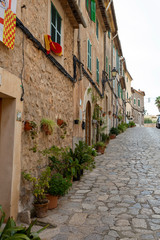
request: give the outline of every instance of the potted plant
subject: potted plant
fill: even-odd
[[[103,142],[107,145],[109,143],[109,139],[110,139],[108,135],[104,133],[101,133],[101,137],[102,141]]]
[[[41,130],[45,132],[46,135],[51,135],[53,132],[56,125],[56,123],[52,120],[47,119],[43,118],[41,121]]]
[[[31,138],[34,139],[37,134],[37,130],[38,130],[37,124],[33,121],[29,121],[27,119],[24,123],[24,131],[27,131],[25,132],[29,131],[31,135]]]
[[[34,198],[34,204],[33,204],[35,209],[36,215],[37,217],[41,218],[47,216],[48,203],[48,199],[46,197],[46,190],[49,186],[49,181],[51,177],[51,170],[48,166],[44,171],[41,172],[39,176],[35,177],[33,177],[30,173],[22,172],[24,179],[32,183],[32,191]]]
[[[97,151],[98,152],[102,154],[104,154],[105,148],[106,148],[106,144],[103,142],[99,142],[101,141],[98,142],[94,145]]]
[[[110,130],[110,139],[115,139],[118,134],[119,134],[119,130],[116,128],[112,127]]]
[[[58,197],[60,196],[64,196],[65,194],[72,185],[70,179],[64,178],[63,177],[60,173],[56,173],[54,174],[53,174],[49,182],[48,194],[47,196],[49,201],[48,208],[48,209],[52,209],[57,207]]]

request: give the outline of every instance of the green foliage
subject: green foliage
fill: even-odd
[[[115,128],[113,126],[110,130],[110,134],[115,134],[117,135],[121,132],[117,129],[119,128]]]
[[[105,147],[106,146],[104,142],[99,142],[101,141],[97,142],[94,146],[97,150],[97,147]]]
[[[107,134],[103,133],[101,135],[102,142],[106,143],[109,139],[109,136]]]
[[[77,175],[77,169],[81,168],[80,167],[78,160],[75,158],[74,157],[73,151],[69,148],[68,147],[64,148],[60,148],[56,146],[53,146],[49,149],[44,151],[48,151],[48,157],[50,161],[49,165],[51,169],[52,170],[56,171],[56,172],[61,174],[66,177],[71,179],[72,177]]]
[[[137,125],[132,121],[129,122],[129,127],[133,127]]]
[[[44,203],[46,200],[46,190],[49,186],[49,181],[51,177],[51,171],[50,167],[48,167],[43,171],[42,171],[39,177],[33,177],[30,173],[22,172],[22,177],[23,175],[24,179],[32,183],[32,192],[35,199],[35,203]]]
[[[152,119],[148,118],[144,118],[144,123],[152,123]]]
[[[74,158],[78,159],[78,161],[81,167],[81,169],[87,169],[92,170],[95,166],[94,156],[96,155],[95,150],[96,149],[94,149],[90,146],[88,146],[85,142],[81,141],[80,140],[78,144],[74,144],[76,145],[74,153]]]
[[[42,130],[44,125],[45,126],[48,128],[48,132],[49,130],[52,134],[54,131],[54,127],[55,129],[56,123],[52,120],[43,118],[41,121],[40,126],[41,124],[41,128]]]
[[[125,130],[129,127],[128,126],[126,123],[122,122],[122,123],[118,125],[118,130],[121,132],[127,131]]]
[[[38,231],[37,232],[33,232],[31,231],[33,226],[35,225],[37,220],[33,221],[29,226],[28,228],[26,227],[20,226],[16,226],[16,225],[15,221],[11,218],[9,217],[4,228],[2,229],[0,229],[0,239],[3,240],[31,240],[29,239],[36,240],[41,240],[40,236],[39,238],[39,233],[41,232],[49,226],[47,225]],[[1,204],[0,206],[0,210],[2,214],[1,218],[0,219],[0,226],[1,228],[3,221],[4,223],[5,215],[5,214],[3,210]]]
[[[155,104],[158,108],[159,110],[160,106],[160,96],[158,96],[157,98],[156,96]]]
[[[69,180],[71,179],[63,178],[63,176],[59,173],[55,173],[57,174],[53,174],[50,181],[49,180],[49,184],[48,193],[54,196],[64,196],[65,194],[72,185],[71,181]]]

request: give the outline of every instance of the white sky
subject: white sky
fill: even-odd
[[[114,0],[114,3],[117,21],[119,37],[121,42],[122,49],[123,55],[126,60],[127,68],[133,78],[132,85],[135,89],[145,91],[146,95],[145,100],[145,108],[149,114],[159,114],[158,110],[154,104],[156,96],[160,96],[160,86],[159,82],[160,72],[160,0]],[[151,99],[150,103],[147,102],[149,97]]]

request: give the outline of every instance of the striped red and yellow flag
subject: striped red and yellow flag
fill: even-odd
[[[17,0],[0,0],[0,41],[2,41],[8,48],[13,49],[14,47],[15,38],[16,22],[16,10]]]

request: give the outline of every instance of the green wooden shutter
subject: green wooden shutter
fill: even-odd
[[[106,55],[106,71],[108,74],[108,57]]]
[[[118,96],[120,99],[120,82],[118,85]]]
[[[128,91],[127,93],[127,100],[128,98]]]
[[[91,20],[94,22],[96,22],[96,4],[95,0],[91,0]]]
[[[88,11],[89,9],[89,0],[86,0],[86,7]]]
[[[110,40],[110,29],[108,32],[108,37]]]
[[[97,64],[96,68],[97,78],[97,82],[99,85],[99,61],[97,57],[97,63],[96,66]]]

